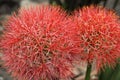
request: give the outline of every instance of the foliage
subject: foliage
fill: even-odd
[[[50,4],[54,4],[52,5],[56,4],[61,6],[68,11],[72,11],[76,9],[77,8],[83,8],[81,7],[92,5],[90,4],[96,5],[102,0],[49,0]]]
[[[118,61],[118,63],[114,68],[106,67],[103,71],[102,69],[99,73],[99,77],[98,80],[119,80],[120,78],[120,65]]]

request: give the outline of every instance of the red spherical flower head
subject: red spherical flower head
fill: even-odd
[[[77,47],[78,49],[79,47],[79,51],[75,51],[71,52],[74,53],[78,52],[80,56],[81,59],[89,63],[96,63],[96,68],[100,69],[101,68],[106,65],[112,66],[116,63],[116,59],[120,57],[120,24],[119,17],[113,12],[104,8],[100,7],[97,7],[91,6],[89,7],[85,7],[81,10],[75,12],[74,17],[74,22],[76,25],[76,31],[77,29],[76,33],[75,31],[76,39],[74,40]]]
[[[15,14],[11,17],[10,18],[5,26],[5,29],[4,34],[2,38],[1,44],[2,50],[4,54],[3,59],[5,63],[5,65],[8,69],[8,70],[13,76],[18,78],[18,80],[55,80],[62,79],[69,80],[72,75],[71,69],[72,71],[72,66],[70,56],[71,55],[67,54],[67,50],[65,48],[64,50],[65,46],[67,36],[66,36],[68,33],[66,29],[68,21],[66,20],[66,16],[65,12],[60,9],[59,7],[45,6],[38,6],[36,7],[32,7],[28,9],[21,9],[18,13],[18,15]]]

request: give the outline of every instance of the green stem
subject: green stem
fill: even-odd
[[[92,65],[88,63],[87,68],[85,79],[86,80],[90,80],[91,68],[92,70]]]

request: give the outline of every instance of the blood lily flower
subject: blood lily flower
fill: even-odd
[[[39,6],[35,7],[32,7],[28,9],[21,9],[18,13],[18,15],[14,14],[8,21],[6,25],[5,23],[5,29],[4,34],[1,41],[1,46],[3,54],[3,58],[5,65],[8,69],[9,72],[11,72],[12,76],[16,77],[20,80],[57,80],[63,78],[63,79],[67,79],[69,80],[72,75],[71,69],[72,71],[72,66],[70,56],[67,52],[66,49],[62,49],[65,47],[66,40],[64,40],[68,37],[66,36],[67,32],[66,27],[68,23],[68,20],[66,19],[66,15],[64,11],[57,7],[47,6]]]
[[[103,66],[107,65],[111,66],[111,67],[115,65],[116,61],[120,56],[120,22],[119,18],[114,12],[101,7],[97,7],[92,6],[88,7],[84,7],[82,10],[76,11],[75,12],[73,18],[74,16],[74,22],[76,25],[76,29],[74,37],[76,37],[77,38],[73,38],[76,46],[78,49],[71,52],[74,53],[78,53],[77,56],[80,55],[80,59],[91,64],[94,63],[96,64],[97,69],[103,68]],[[80,51],[77,51],[78,50]]]

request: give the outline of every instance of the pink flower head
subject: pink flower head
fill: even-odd
[[[89,63],[96,63],[96,68],[100,69],[101,68],[106,65],[112,66],[116,63],[116,59],[120,57],[120,24],[119,17],[113,12],[109,10],[107,10],[101,7],[97,7],[91,6],[89,7],[85,7],[81,10],[75,12],[74,17],[74,22],[76,25],[76,30],[73,37],[77,37],[75,38],[73,38],[76,46],[77,50],[72,51],[72,53],[79,53],[80,59]],[[78,54],[77,55],[78,57]]]
[[[14,15],[10,18],[5,26],[6,27],[4,33],[1,43],[2,50],[4,54],[3,59],[5,63],[5,65],[8,69],[9,73],[10,71],[12,75],[18,78],[18,80],[57,80],[63,78],[63,79],[67,79],[69,80],[72,74],[71,70],[72,68],[70,56],[65,48],[66,47],[65,45],[67,36],[66,36],[68,33],[66,29],[68,22],[69,21],[65,19],[66,15],[64,11],[57,7],[45,6],[39,7],[41,6],[36,6],[38,7],[32,7],[28,9],[21,9],[18,13],[18,15]]]

